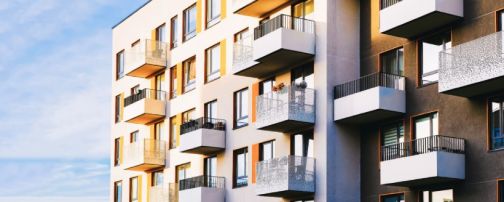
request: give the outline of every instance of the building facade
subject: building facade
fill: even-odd
[[[111,188],[110,202],[273,201],[370,201],[397,202],[504,201],[504,169],[502,149],[504,145],[504,47],[502,30],[504,0],[298,0],[151,0],[113,27],[112,70]]]

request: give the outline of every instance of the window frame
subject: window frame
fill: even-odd
[[[210,47],[205,50],[205,83],[207,83],[218,79],[221,77],[220,72],[222,64],[221,63],[221,51],[220,46],[221,46],[220,42]],[[213,67],[213,59],[212,61],[213,56],[213,52],[211,52],[215,49],[218,49],[217,53],[219,54],[219,57],[217,58],[218,62],[218,66],[216,70],[214,71],[208,71],[211,69],[216,69],[214,68]]]
[[[243,98],[244,93],[247,97],[247,104],[249,104],[249,97],[248,92],[249,94],[249,88],[247,87],[242,89],[235,92],[234,91],[233,98],[233,129],[237,129],[248,126],[249,124],[249,108],[250,107],[246,106],[246,116],[237,117],[239,116],[237,115],[243,115],[243,114],[238,112],[243,112],[243,106],[241,106]],[[241,124],[237,124],[241,121],[245,121],[244,120],[247,122],[240,125]],[[238,105],[237,103],[238,99],[238,95],[240,95],[240,101]]]
[[[115,181],[114,184],[114,196],[113,201],[116,202],[122,202],[122,193],[123,191],[122,180],[118,180],[120,181]],[[121,192],[117,191],[119,190],[118,187],[120,187]]]
[[[130,133],[130,143],[134,143],[138,141],[139,135],[139,130],[137,130]]]
[[[274,77],[270,77],[272,78],[265,79],[259,82],[259,95],[264,95],[265,91],[264,93],[264,84],[268,82],[271,82],[272,86],[271,85],[271,90],[269,92],[265,92],[268,93],[273,92],[273,89],[276,85],[276,81]]]
[[[185,9],[184,8],[183,15],[183,42],[185,42],[193,38],[197,35],[197,10],[196,3],[193,4]],[[191,20],[186,18],[190,17],[189,12],[189,11],[193,9],[194,9],[194,22],[195,20],[194,30],[188,30],[189,28],[189,21]]]
[[[396,75],[400,76],[404,76],[405,72],[405,62],[404,64],[405,56],[405,50],[403,46],[400,46],[395,48],[387,50],[383,52],[379,53],[378,60],[379,58],[378,66],[379,64],[379,71],[384,73]],[[385,71],[383,63],[384,61],[383,57],[388,54],[394,51],[398,51],[396,53],[397,58],[399,55],[399,50],[402,50],[402,72],[393,73],[391,72],[387,72]],[[398,68],[397,66],[396,68]]]
[[[208,29],[219,23],[222,14],[221,5],[222,4],[221,0],[205,0],[205,12],[206,10],[205,20],[206,24],[205,22],[206,29]],[[213,19],[211,15],[214,13],[212,11],[213,5],[211,4],[215,2],[219,2],[218,9],[219,7],[219,11],[217,16],[213,16]]]
[[[119,80],[125,76],[125,51],[124,49],[116,53],[116,76],[115,74],[116,80]]]
[[[171,67],[170,70],[170,99],[173,99],[177,97],[177,91],[179,87],[178,84],[178,78],[179,80],[177,73],[178,69],[176,64],[175,66]]]
[[[416,120],[421,119],[427,117],[429,117],[430,129],[430,136],[428,137],[431,137],[435,135],[434,133],[434,128],[433,115],[436,114],[437,114],[438,128],[438,130],[436,135],[439,135],[439,112],[437,111],[432,111],[430,112],[429,112],[417,115],[411,117],[411,140],[415,140],[417,139],[416,124]]]
[[[433,192],[446,191],[451,190],[452,192],[452,200],[455,201],[454,198],[455,198],[454,193],[454,189],[452,188],[448,188],[442,189],[436,188],[438,189],[423,190],[419,190],[418,193],[418,198],[419,202],[423,202],[425,200],[423,196],[424,192],[428,192],[429,197],[428,202],[432,202]]]
[[[166,42],[166,23],[164,23],[162,24],[155,29],[155,40],[158,42]]]
[[[137,198],[139,197],[139,192],[140,188],[138,187],[139,183],[139,181],[137,180],[139,180],[138,176],[134,176],[136,177],[131,177],[129,181],[130,181],[129,198],[129,202],[137,202],[141,199]],[[134,194],[133,185],[133,181],[136,180],[136,198],[133,198],[133,192]]]
[[[196,73],[197,69],[196,65],[196,56],[193,56],[186,60],[182,63],[182,81],[183,87],[182,85],[183,93],[191,92],[190,91],[195,89],[196,87],[196,83],[197,77]],[[190,72],[191,72],[191,68],[190,68],[193,63],[194,65],[194,78],[193,80],[189,80],[185,77],[191,77]]]
[[[165,177],[164,174],[163,169],[159,169],[159,170],[152,171],[151,176],[151,185],[150,185],[151,187],[162,186],[164,182],[165,179],[163,178]],[[156,173],[161,174],[162,179],[160,183],[159,185],[156,176],[157,178]]]
[[[187,110],[181,113],[182,119],[182,124],[186,123],[192,120],[194,120],[194,115],[196,110],[194,109],[196,108],[192,108],[192,109]]]
[[[215,111],[215,114],[217,114],[218,108],[217,103],[218,105],[217,99],[210,101],[205,103],[204,106],[204,110],[205,118],[215,119],[218,117],[209,116],[209,114],[214,114],[214,110]],[[215,110],[214,108],[210,106],[214,106],[215,108]]]
[[[504,9],[500,9],[502,10],[497,10],[496,13],[496,18],[495,23],[496,21],[496,27],[495,25],[496,32],[503,31],[503,24],[504,22],[502,21],[504,18]]]
[[[170,49],[173,49],[179,46],[178,42],[179,44],[178,35],[179,30],[178,25],[179,27],[178,19],[178,15],[174,15],[170,20]]]
[[[247,37],[247,35],[249,32],[249,28],[247,27],[238,32],[233,35],[233,39],[235,43],[241,40],[242,40]]]
[[[418,69],[417,67],[418,72],[417,81],[417,87],[423,87],[438,83],[439,81],[439,77],[438,75],[438,80],[426,83],[424,83],[424,79],[423,78],[427,76],[431,76],[437,74],[439,75],[440,63],[436,70],[425,73],[424,72],[424,43],[425,41],[433,38],[442,36],[446,34],[448,34],[449,38],[450,47],[445,47],[447,43],[443,41],[443,50],[446,50],[452,47],[452,30],[450,29],[448,30],[444,30],[440,31],[428,36],[421,39],[417,40],[417,50],[418,56],[417,63]],[[439,56],[438,58],[435,59],[439,59]]]
[[[235,188],[246,187],[248,186],[248,182],[247,163],[248,147],[242,147],[244,148],[237,149],[233,151],[233,180],[232,185],[233,189]],[[243,166],[245,175],[243,176],[237,176],[238,174],[238,156],[243,154],[244,156],[244,164]],[[246,179],[245,183],[239,184],[236,182],[240,179],[237,178]]]
[[[119,137],[114,139],[114,167],[120,166],[120,153],[122,148],[120,147],[121,143],[120,145],[120,140],[121,138]]]
[[[114,112],[114,119],[116,124],[120,122],[121,120],[121,94],[119,94],[115,96],[115,100],[114,103],[115,101]]]
[[[180,129],[180,127],[177,123],[177,116],[171,116],[169,122],[170,122],[169,141],[169,149],[173,149],[177,148],[177,143],[178,145],[177,138],[177,134]]]
[[[487,128],[488,128],[487,132],[488,146],[487,144],[488,150],[488,151],[492,152],[499,151],[504,151],[504,146],[503,146],[499,148],[494,148],[494,137],[495,139],[494,134],[492,127],[492,121],[493,123],[492,116],[492,104],[495,103],[499,104],[500,106],[501,111],[499,115],[500,115],[500,121],[502,125],[501,128],[501,136],[497,138],[503,138],[504,140],[504,131],[502,131],[504,128],[504,94],[500,94],[502,95],[492,96],[487,98]],[[495,99],[498,99],[502,101],[495,101]]]
[[[497,202],[503,202],[504,200],[504,179],[497,179],[497,189],[496,187],[497,193]]]
[[[276,140],[274,139],[272,140],[260,143],[259,144],[259,161],[263,161],[273,159],[276,157],[275,146],[276,148]],[[265,147],[268,146],[269,146],[271,150],[272,153],[270,154],[273,156],[269,157],[271,158],[265,159]]]
[[[380,202],[384,202],[385,200],[385,198],[394,197],[402,196],[402,197],[405,202],[405,193],[403,192],[398,192],[398,193],[382,194],[379,195],[379,200]]]
[[[210,167],[211,168],[215,168],[215,172],[217,172],[217,157],[216,155],[213,155],[206,157],[202,160],[204,160],[204,176],[212,177],[214,175],[212,175],[208,173]],[[215,159],[215,163],[216,163],[215,165],[213,164],[212,163],[211,159]],[[212,165],[209,165],[209,161],[210,163]]]

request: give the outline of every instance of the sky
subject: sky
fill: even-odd
[[[0,93],[0,123],[0,183],[0,202],[107,202],[109,193],[110,144],[111,102],[111,27],[147,1],[145,0],[0,0]]]

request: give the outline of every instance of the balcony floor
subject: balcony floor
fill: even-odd
[[[271,193],[259,194],[259,196],[274,197],[279,197],[289,199],[296,199],[308,197],[313,196],[314,194],[313,192],[295,191],[291,190],[287,190],[285,191],[273,192]]]
[[[415,188],[430,187],[435,184],[440,184],[452,182],[462,181],[464,180],[450,178],[442,177],[430,177],[432,178],[427,178],[409,181],[396,183],[386,184],[388,186],[393,186],[406,187]]]
[[[128,120],[126,122],[130,123],[139,124],[147,124],[155,121],[165,117],[165,116],[160,115],[156,114],[143,114]]]
[[[156,65],[152,64],[144,64],[126,74],[128,75],[128,76],[144,78],[147,78],[160,71],[166,68],[165,67],[165,66]]]
[[[226,148],[215,147],[201,146],[196,148],[183,151],[180,152],[187,153],[196,154],[207,155],[214,154],[220,151],[226,150],[224,149]]]
[[[383,33],[394,36],[406,38],[414,38],[423,34],[431,30],[435,30],[446,25],[451,23],[457,20],[461,19],[461,17],[436,11],[421,17],[409,22],[398,26],[392,29],[384,31]]]
[[[287,121],[283,121],[273,124],[262,127],[258,127],[257,129],[262,130],[285,133],[294,132],[307,129],[313,126],[315,124],[313,123],[304,122],[293,120],[285,120]]]
[[[164,167],[164,165],[154,164],[149,164],[146,163],[142,164],[136,165],[126,168],[126,170],[137,171],[146,171],[159,168]]]
[[[335,121],[339,123],[352,124],[361,124],[374,123],[383,120],[395,117],[398,117],[404,114],[400,112],[399,112],[380,109],[372,111],[362,114],[361,114],[343,119],[342,119]]]
[[[312,58],[314,56],[311,54],[284,49],[280,49],[268,55],[257,60],[258,63],[252,63],[253,65],[249,67],[235,73],[237,75],[250,77],[257,78],[262,78],[267,77],[276,73],[284,69],[293,65],[299,64]]]
[[[468,97],[468,98],[477,96],[482,95],[487,95],[495,92],[502,91],[504,88],[504,76],[480,82],[465,86],[441,92],[441,93],[458,96],[464,97]]]

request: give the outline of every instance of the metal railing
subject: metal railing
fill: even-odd
[[[225,177],[209,176],[202,175],[204,176],[200,176],[184,179],[179,181],[179,190],[181,191],[189,189],[197,188],[202,187],[214,188],[218,188],[222,189],[225,188]]]
[[[257,97],[257,109],[256,107],[257,119],[256,124],[260,126],[272,124],[287,117],[291,117],[299,121],[310,122],[314,122],[315,114],[315,89],[304,88],[295,86],[284,86],[282,89],[261,95]]]
[[[389,88],[400,90],[405,90],[405,78],[402,76],[396,75],[380,72],[374,73],[360,78],[356,80],[345,83],[335,86],[334,91],[334,99],[336,99],[347,96],[353,94],[379,86]]]
[[[400,2],[404,0],[381,0],[381,9],[384,9]]]
[[[241,39],[236,41],[234,44],[233,51],[233,69],[237,70],[241,70],[246,67],[247,67],[247,65],[253,62],[253,43],[252,36],[248,35]]]
[[[386,146],[382,146],[381,151],[381,160],[385,161],[405,157],[428,153],[438,151],[442,151],[446,152],[464,154],[465,152],[465,140],[461,138],[450,137],[446,136],[435,135],[429,137],[417,139],[410,141]]]
[[[125,68],[130,71],[141,65],[146,63],[158,65],[162,66],[166,66],[167,62],[169,48],[167,43],[149,39],[141,40],[138,45],[136,45],[130,49],[125,51]]]
[[[163,101],[166,100],[166,93],[167,92],[158,90],[150,89],[144,88],[146,89],[138,90],[140,91],[136,94],[134,94],[124,99],[124,107],[125,107],[143,99],[148,98],[152,99],[161,100]]]
[[[226,121],[223,119],[218,119],[212,118],[202,117],[197,119],[188,121],[189,122],[183,123],[180,127],[181,135],[200,129],[209,129],[225,131],[226,127]]]
[[[146,163],[158,165],[164,165],[166,156],[166,142],[161,140],[151,139],[144,139],[136,142],[131,143],[125,147],[126,158],[124,159],[128,162],[125,163],[130,166]]]
[[[283,28],[289,29],[301,32],[311,33],[315,33],[315,22],[311,20],[289,16],[289,15],[282,14],[265,22],[260,25],[254,29],[254,41],[278,29]]]
[[[256,166],[257,170],[256,191],[260,194],[264,194],[280,190],[287,188],[298,191],[313,192],[315,191],[315,160],[314,158],[299,156],[285,156],[283,157],[275,158],[264,161],[258,162]]]

